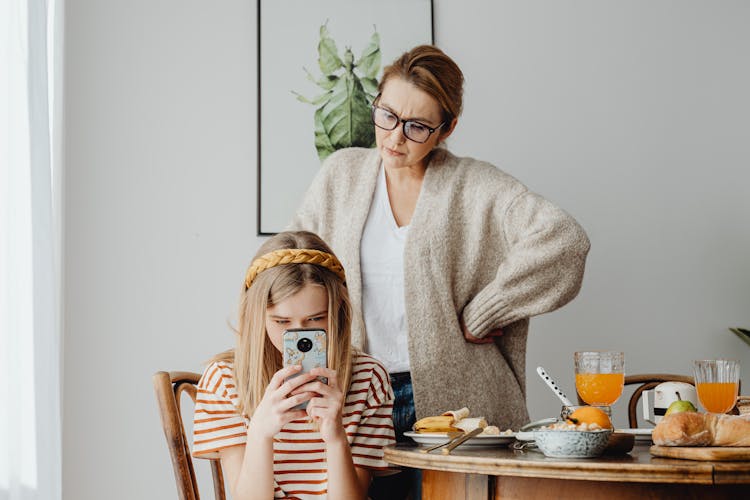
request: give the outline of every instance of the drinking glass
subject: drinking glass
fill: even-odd
[[[726,413],[734,407],[738,394],[740,368],[738,360],[714,359],[716,360],[695,360],[692,365],[698,398],[701,404],[707,412],[718,413]]]
[[[606,406],[614,404],[623,392],[624,382],[624,353],[615,351],[581,351],[574,353],[576,381],[576,389],[581,399],[589,405]]]

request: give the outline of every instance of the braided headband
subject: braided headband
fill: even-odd
[[[248,290],[257,275],[266,270],[279,265],[290,264],[304,264],[302,263],[314,264],[326,268],[334,273],[344,282],[346,281],[343,267],[337,258],[333,254],[311,249],[281,249],[263,255],[254,260],[247,271],[245,281],[245,289]]]

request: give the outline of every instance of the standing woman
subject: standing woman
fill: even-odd
[[[346,269],[354,316],[352,339],[355,345],[382,361],[391,374],[395,398],[393,416],[398,438],[419,418],[466,406],[474,416],[485,416],[490,424],[517,429],[529,419],[525,401],[525,354],[529,317],[557,309],[575,297],[581,284],[589,242],[585,232],[571,216],[490,163],[455,156],[439,145],[454,132],[462,108],[463,74],[455,62],[435,46],[417,46],[386,67],[372,109],[377,149],[348,148],[333,153],[326,161],[306,194],[291,226],[316,232],[331,245]]]

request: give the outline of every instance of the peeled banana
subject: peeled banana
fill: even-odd
[[[423,418],[416,421],[413,427],[416,432],[423,433],[428,433],[447,432],[458,431],[461,430],[453,426],[455,418],[451,415],[443,415],[439,416],[432,416]]]

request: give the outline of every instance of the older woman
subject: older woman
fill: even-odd
[[[435,46],[419,46],[404,54],[385,69],[372,110],[377,149],[351,148],[337,151],[328,158],[306,194],[291,226],[315,232],[330,244],[345,266],[353,309],[363,314],[354,318],[352,336],[354,344],[382,361],[390,372],[395,393],[394,422],[398,436],[419,418],[466,406],[474,416],[485,416],[491,424],[516,429],[529,420],[525,402],[525,354],[529,317],[558,308],[574,298],[580,288],[589,242],[584,231],[572,217],[526,187],[519,181],[490,164],[473,159],[456,157],[439,145],[455,130],[462,107],[463,75],[456,63]]]

